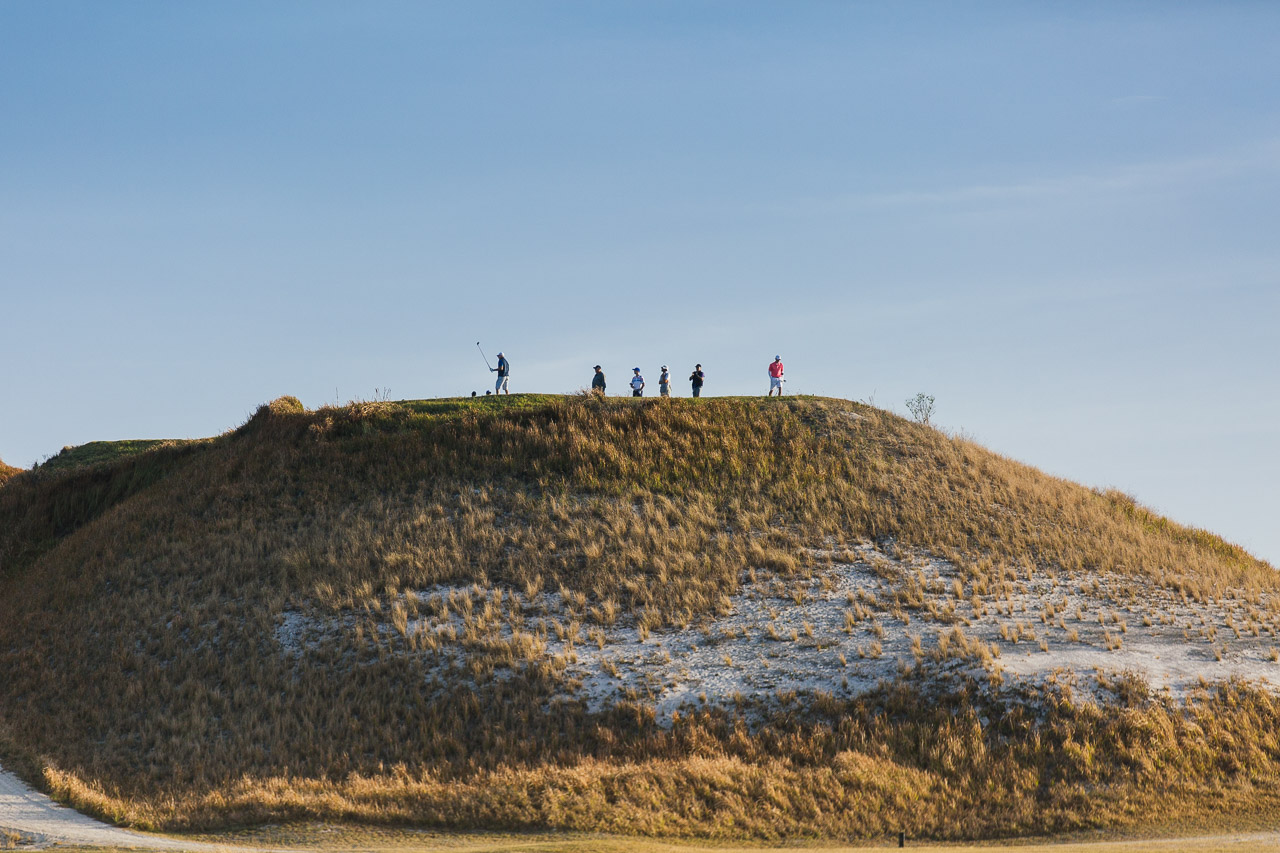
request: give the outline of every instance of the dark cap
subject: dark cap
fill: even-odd
[[[602,365],[596,364],[593,369],[598,370],[600,370]]]

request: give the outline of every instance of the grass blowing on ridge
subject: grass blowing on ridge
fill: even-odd
[[[1179,814],[1274,810],[1280,795],[1280,705],[1270,693],[1239,682],[1207,683],[1181,697],[1156,692],[1136,678],[1024,680],[1002,676],[994,657],[1022,636],[1027,588],[1056,583],[1038,605],[1037,641],[1080,634],[1094,616],[1110,650],[1145,596],[1221,610],[1230,626],[1200,626],[1207,645],[1226,633],[1258,639],[1280,627],[1280,582],[1273,568],[1213,535],[1164,520],[1119,493],[1091,491],[867,405],[819,398],[674,400],[514,395],[499,398],[365,403],[307,411],[293,397],[273,401],[233,433],[202,441],[85,445],[0,481],[0,758],[65,801],[121,823],[177,829],[308,818],[468,827],[545,828],[714,837],[870,837],[904,829],[917,836],[965,838],[1123,825]],[[610,651],[626,640],[656,668],[686,635],[716,654],[741,647],[731,619],[753,589],[770,618],[762,661],[776,669],[792,647],[850,662],[810,621],[782,630],[782,611],[846,589],[845,627],[867,661],[888,660],[886,628],[915,634],[892,676],[860,689],[825,686],[750,695],[707,695],[695,708],[659,709],[664,684],[622,679]],[[1067,624],[1057,588],[1097,589],[1103,578],[1110,604]],[[1017,622],[1016,634],[989,643],[970,635],[979,615],[995,609]]]

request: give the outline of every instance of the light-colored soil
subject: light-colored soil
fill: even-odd
[[[187,841],[143,834],[109,826],[58,804],[27,786],[16,777],[0,768],[0,833],[7,831],[17,834],[24,847],[40,848],[69,845],[118,849],[142,849],[188,851],[216,851],[233,849],[224,845]]]
[[[702,617],[684,627],[644,630],[633,616],[603,624],[590,606],[573,605],[554,592],[527,598],[508,592],[495,619],[480,619],[489,593],[474,587],[437,586],[415,594],[421,614],[396,626],[386,620],[373,628],[386,642],[419,661],[425,676],[447,682],[470,677],[472,657],[509,642],[522,651],[497,664],[498,679],[524,663],[550,660],[563,675],[566,695],[585,700],[593,711],[628,697],[653,706],[660,721],[669,721],[676,712],[815,691],[850,697],[899,676],[920,662],[952,671],[965,671],[995,685],[1012,680],[1068,679],[1084,695],[1110,674],[1131,673],[1177,698],[1208,683],[1236,677],[1271,690],[1280,679],[1280,601],[1224,597],[1206,602],[1191,601],[1146,579],[1123,575],[1054,576],[1042,571],[977,592],[947,560],[885,544],[865,543],[829,564],[828,555],[816,550],[808,577],[747,579],[716,616]],[[275,640],[286,654],[301,656],[352,634],[357,623],[353,615],[294,610],[283,616]]]

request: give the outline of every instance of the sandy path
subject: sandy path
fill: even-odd
[[[225,846],[185,841],[143,834],[117,828],[90,818],[72,809],[59,805],[46,796],[31,789],[16,777],[0,768],[0,830],[7,830],[34,837],[34,844],[38,846],[57,844],[173,850],[214,851],[234,849]]]

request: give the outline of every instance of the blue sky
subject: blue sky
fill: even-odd
[[[917,390],[936,396],[936,422],[1005,454],[1090,485],[1119,487],[1175,519],[1214,530],[1280,565],[1280,344],[1280,50],[1280,6],[1269,3],[389,3],[6,2],[0,4],[0,351],[0,458],[22,466],[85,440],[212,435],[239,424],[260,402],[290,392],[311,406],[390,391],[393,398],[447,396],[484,388],[489,376],[473,344],[508,352],[514,390],[569,391],[585,385],[599,360],[619,391],[630,368],[707,366],[709,394],[764,393],[766,361],[783,354],[792,391],[864,399],[898,411]]]

